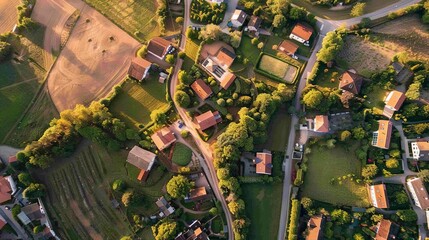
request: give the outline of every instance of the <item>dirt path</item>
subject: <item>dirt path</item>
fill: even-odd
[[[48,26],[45,43],[45,49],[49,49],[55,53],[60,47],[61,33],[68,18],[77,8],[80,12],[80,17],[75,26],[66,45],[61,52],[47,79],[49,92],[56,107],[60,111],[72,108],[77,104],[86,104],[107,94],[115,84],[119,83],[125,76],[130,62],[140,44],[98,12],[80,0],[40,0],[33,16],[37,20]],[[50,18],[51,12],[56,14]]]

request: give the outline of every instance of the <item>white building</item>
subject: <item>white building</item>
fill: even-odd
[[[429,160],[429,141],[425,140],[419,140],[415,142],[412,142],[411,145],[413,157],[413,158],[417,160]]]
[[[231,17],[231,21],[232,25],[236,28],[241,27],[244,23],[247,17],[247,15],[244,11],[237,9],[234,12],[233,16]]]
[[[428,209],[429,207],[429,196],[427,191],[424,185],[422,180],[419,178],[412,178],[407,181],[407,186],[414,200],[416,206],[424,210]]]

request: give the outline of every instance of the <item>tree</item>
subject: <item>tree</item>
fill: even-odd
[[[174,99],[181,107],[185,108],[189,107],[189,106],[191,102],[189,95],[186,92],[179,90],[175,93]]]
[[[340,137],[340,141],[344,142],[348,140],[351,136],[351,132],[347,130],[345,130],[341,132]]]
[[[422,84],[421,82],[413,82],[409,87],[405,94],[407,98],[408,99],[412,100],[416,100],[420,98],[420,97],[421,92]]]
[[[175,60],[175,56],[172,54],[167,54],[165,57],[165,61],[170,64],[174,64],[176,59]]]
[[[239,47],[241,40],[242,36],[242,32],[237,30],[230,33],[230,43],[232,47],[237,48]]]
[[[353,7],[350,14],[353,17],[357,17],[363,15],[366,5],[366,3],[356,3]]]
[[[336,209],[332,211],[331,216],[332,220],[336,222],[341,225],[349,223],[351,220],[351,218],[348,212],[345,211],[340,209]]]
[[[304,208],[304,209],[308,210],[309,209],[313,206],[313,202],[312,199],[311,199],[307,197],[303,197],[301,200],[301,203]]]
[[[18,177],[19,182],[20,182],[25,186],[29,186],[33,180],[32,179],[29,173],[23,172],[19,174]]]
[[[399,192],[397,192],[394,196],[396,200],[397,203],[400,204],[405,204],[409,202],[409,200],[407,194],[403,191]]]
[[[123,193],[121,200],[125,207],[129,207],[133,202],[134,192],[130,190]]]
[[[365,238],[362,234],[358,233],[357,233],[353,235],[353,240],[365,240]]]
[[[273,20],[273,23],[272,23],[275,28],[282,28],[284,27],[286,23],[286,19],[284,15],[282,14],[279,14],[275,15],[275,16]]]
[[[315,109],[316,108],[320,105],[323,99],[323,93],[316,89],[311,89],[311,90],[304,94],[303,101],[305,105],[309,108]]]
[[[146,45],[142,45],[138,51],[137,52],[137,56],[141,57],[139,58],[144,58],[146,56],[147,52],[147,47]]]
[[[178,175],[172,177],[167,184],[167,190],[168,194],[174,198],[185,197],[189,192],[194,185],[194,184],[189,181],[189,179],[182,175]]]
[[[358,140],[362,140],[366,135],[366,131],[361,127],[357,127],[352,130],[353,134],[353,137]]]
[[[371,220],[375,223],[378,223],[379,222],[384,218],[382,214],[375,214],[371,216]]]
[[[225,168],[218,168],[216,172],[217,174],[217,176],[219,180],[223,180],[226,179],[230,176],[229,169]]]
[[[326,36],[323,40],[322,45],[322,47],[316,55],[318,60],[323,62],[326,63],[331,62],[329,61],[334,60],[337,54],[342,48],[344,43],[343,38],[343,34],[344,30],[340,28],[335,31],[332,31],[326,34]]]
[[[216,102],[219,106],[224,107],[226,104],[225,100],[222,98],[218,98],[220,99],[216,100]]]
[[[173,239],[176,235],[177,231],[177,223],[170,219],[164,219],[160,221],[155,225],[151,227],[155,240],[169,240]]]
[[[264,44],[265,43],[261,42],[260,43],[259,42],[257,46],[259,50],[262,50],[263,46],[264,48]]]
[[[186,85],[192,84],[193,80],[185,70],[180,70],[178,74],[178,78],[180,82]]]
[[[417,221],[417,215],[412,209],[409,209],[405,210],[398,210],[396,213],[396,214],[402,221],[407,222],[413,222]]]
[[[387,160],[386,163],[386,167],[390,169],[398,168],[399,166],[399,161],[397,159],[391,158]]]
[[[306,12],[305,8],[299,7],[292,7],[289,12],[289,18],[295,20],[300,20],[305,18],[307,14],[307,10]]]
[[[12,51],[12,47],[11,46],[8,42],[0,41],[0,63],[8,58]]]
[[[31,183],[23,192],[23,196],[26,198],[31,199],[35,199],[40,198],[44,196],[46,191],[46,187],[42,184],[36,183]]]
[[[255,37],[251,39],[251,44],[253,45],[257,45],[259,41],[257,41],[259,40]]]
[[[422,170],[416,175],[420,178],[425,182],[429,182],[429,170],[427,169],[423,169],[425,170]]]
[[[44,224],[43,226],[41,225],[37,225],[39,226],[35,226],[33,229],[33,233],[36,234],[37,234],[43,231],[45,227],[44,228]]]
[[[378,171],[378,167],[374,164],[368,164],[370,165],[366,165],[362,170],[362,177],[364,177],[366,179],[370,179],[377,175]]]
[[[113,182],[112,187],[112,188],[114,191],[118,191],[120,192],[124,190],[126,186],[126,183],[121,179],[117,179]]]
[[[163,109],[156,109],[151,112],[150,117],[153,122],[159,125],[165,124],[167,120],[167,116]]]
[[[210,209],[209,212],[212,216],[218,215],[218,211],[219,212],[217,208],[215,207],[214,207]]]
[[[188,27],[186,31],[186,37],[192,40],[194,40],[198,38],[198,34],[199,35],[197,30],[192,29],[192,27]]]
[[[199,38],[202,40],[210,40],[214,41],[218,39],[222,33],[222,31],[219,25],[211,24],[209,24],[202,28],[199,34]]]
[[[175,22],[179,24],[182,24],[184,20],[184,18],[182,17],[176,17]]]
[[[241,199],[236,199],[238,200],[234,200],[228,203],[228,207],[230,211],[234,216],[238,216],[245,208],[245,204],[243,200]]]

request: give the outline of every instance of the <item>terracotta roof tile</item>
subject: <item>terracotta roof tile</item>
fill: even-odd
[[[174,142],[176,141],[176,138],[173,132],[168,127],[164,127],[153,134],[151,137],[158,149],[162,151],[163,150],[168,147]]]
[[[266,174],[271,175],[272,171],[272,154],[267,152],[258,152],[256,155],[257,160],[256,169],[256,173],[261,174]]]
[[[172,43],[160,37],[156,37],[152,39],[151,39],[147,47],[147,50],[157,56],[161,58],[162,57],[165,55],[168,48],[171,44]]]
[[[385,149],[389,149],[390,145],[391,136],[392,130],[392,124],[390,121],[386,120],[379,120],[379,127],[377,132],[374,132],[372,145],[381,148]]]
[[[383,184],[378,184],[374,185],[368,185],[367,188],[371,204],[375,207],[383,209],[384,208],[388,208],[389,206],[386,189],[386,186]]]
[[[216,56],[217,59],[220,64],[225,65],[229,68],[232,64],[236,56],[234,52],[232,52],[224,47],[220,49]]]
[[[191,86],[191,87],[196,94],[203,100],[205,100],[210,96],[214,93],[213,92],[211,88],[201,79],[198,79],[192,83]]]
[[[227,72],[223,75],[225,75],[222,79],[221,83],[220,81],[220,85],[224,90],[225,88],[225,90],[229,88],[236,78],[236,75],[230,72]]]
[[[318,132],[322,132],[324,133],[329,132],[329,121],[328,116],[322,115],[317,115],[314,120],[314,131]]]
[[[208,111],[194,118],[202,131],[211,127],[215,125],[219,122],[221,121],[221,116],[220,118],[219,112],[215,111],[216,112]]]
[[[308,41],[313,33],[313,29],[311,27],[303,25],[304,24],[299,23],[297,24],[296,24],[291,33],[307,41]]]
[[[307,228],[308,230],[308,235],[306,236],[306,240],[317,240],[322,239],[323,234],[322,227],[324,220],[325,219],[321,216],[312,216],[309,221],[308,224]]]
[[[139,80],[143,79],[145,72],[145,71],[151,67],[151,62],[147,61],[146,59],[140,58],[134,58],[131,63],[128,71],[128,75],[138,80]]]
[[[297,51],[299,47],[299,46],[291,41],[287,40],[283,40],[278,47],[277,50],[282,52],[288,55],[294,55]]]
[[[363,81],[363,77],[362,77],[357,74],[353,73],[349,71],[345,71],[342,76],[339,84],[339,88],[346,91],[350,92],[357,95],[358,94],[359,94]]]

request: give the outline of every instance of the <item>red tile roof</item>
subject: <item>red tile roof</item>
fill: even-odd
[[[189,199],[193,201],[197,201],[202,199],[206,197],[207,196],[207,192],[205,187],[197,187],[199,188],[195,188],[191,190],[190,189],[189,195]]]
[[[345,71],[342,76],[339,84],[339,88],[346,91],[350,92],[357,95],[358,94],[359,94],[363,81],[363,77],[362,77],[357,74],[353,73],[349,71]]]
[[[221,117],[218,111],[212,112],[213,111],[208,111],[194,118],[202,131],[211,127],[215,125],[219,122],[221,121]]]
[[[388,120],[379,120],[379,127],[377,132],[375,134],[374,132],[373,141],[373,146],[374,146],[385,149],[389,149],[390,145],[391,136],[392,130],[392,123]],[[376,140],[375,138],[376,136]]]
[[[367,188],[371,204],[375,207],[383,209],[384,208],[388,208],[389,206],[387,195],[386,188],[385,184],[378,184],[374,185],[368,185]]]
[[[308,235],[306,236],[306,240],[317,240],[322,239],[323,234],[322,227],[324,220],[322,216],[312,216],[309,221],[307,226],[308,231]]]
[[[174,142],[176,141],[176,138],[173,132],[168,127],[164,127],[153,134],[151,137],[158,149],[162,151],[163,150],[168,147]]]
[[[0,231],[7,223],[4,219],[0,218]]]
[[[191,86],[191,87],[196,94],[203,100],[205,100],[210,96],[214,93],[213,92],[211,88],[201,79],[198,79],[192,83]]]
[[[414,194],[412,194],[413,199],[417,206],[424,210],[429,209],[429,195],[423,182],[422,179],[418,178],[414,178],[407,181],[407,185],[412,193],[414,190]]]
[[[236,78],[236,75],[230,72],[226,72],[225,75],[220,83],[220,85],[224,90],[225,88],[225,90],[229,88]]]
[[[294,55],[297,51],[299,47],[299,46],[291,41],[287,40],[283,40],[278,47],[277,50],[282,52],[288,55]]]
[[[395,110],[395,111],[399,110],[406,98],[405,94],[401,92],[394,90],[395,91],[391,91],[386,98],[385,102],[386,106],[387,106]]]
[[[17,161],[17,159],[16,155],[11,155],[11,157],[10,155],[8,159],[9,163],[13,163]]]
[[[11,200],[12,196],[11,193],[12,191],[11,186],[9,182],[4,176],[0,177],[0,204],[5,202]]]
[[[296,24],[292,31],[292,34],[297,36],[307,41],[309,40],[313,32],[313,30],[311,27],[304,25],[300,23]]]
[[[314,120],[314,131],[318,132],[322,132],[325,133],[329,132],[329,123],[328,116],[322,115],[317,115]]]
[[[149,172],[150,171],[146,171],[142,169],[141,170],[137,178],[137,180],[141,181],[145,181],[147,179]]]
[[[256,155],[257,160],[256,169],[256,173],[261,174],[266,174],[271,175],[272,171],[272,154],[269,152],[258,152]]]
[[[151,39],[147,47],[147,50],[152,53],[161,58],[165,55],[168,48],[171,44],[171,42],[160,37],[156,37],[152,39]]]
[[[131,63],[128,71],[128,75],[138,80],[144,79],[143,78],[145,73],[147,69],[149,69],[151,65],[151,62],[147,61],[146,59],[140,58],[134,58]]]
[[[375,240],[390,240],[395,239],[395,236],[392,230],[395,226],[395,224],[389,220],[383,219],[378,223],[377,230]]]
[[[217,59],[220,64],[225,65],[229,68],[232,64],[234,60],[236,57],[235,53],[231,51],[224,47],[220,49],[216,56]]]

